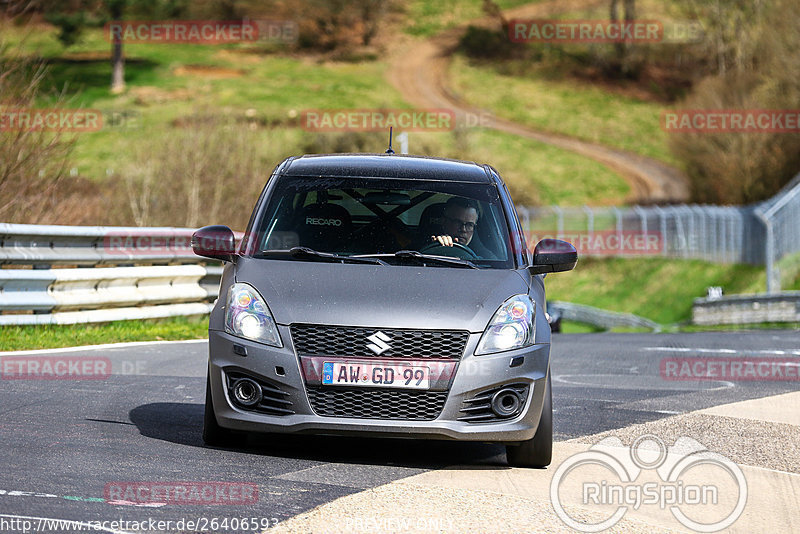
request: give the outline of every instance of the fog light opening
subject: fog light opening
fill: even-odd
[[[262,399],[262,393],[260,385],[252,379],[246,378],[238,379],[233,387],[233,396],[236,403],[243,406],[249,407],[258,404]]]
[[[491,403],[492,412],[499,417],[507,418],[516,415],[520,412],[523,402],[518,392],[509,388],[498,391],[492,398]]]

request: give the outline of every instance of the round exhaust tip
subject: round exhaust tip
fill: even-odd
[[[235,402],[240,405],[248,407],[258,404],[262,399],[262,393],[261,386],[255,381],[249,378],[242,378],[236,381],[232,389]]]
[[[520,412],[523,402],[518,392],[509,388],[504,388],[493,395],[491,402],[491,408],[496,416],[506,418],[516,415]]]

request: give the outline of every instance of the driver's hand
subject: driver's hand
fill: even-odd
[[[450,247],[454,246],[454,243],[458,243],[458,238],[454,238],[449,235],[441,235],[437,236],[431,236],[432,241],[437,241],[440,245]]]

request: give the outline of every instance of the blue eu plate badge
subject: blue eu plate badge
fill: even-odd
[[[331,384],[333,380],[332,381],[333,369],[333,362],[325,362],[323,365],[323,378],[322,380],[323,384]]]

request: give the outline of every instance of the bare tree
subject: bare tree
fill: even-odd
[[[29,128],[17,121],[17,124],[5,123],[0,134],[0,220],[20,222],[41,222],[51,218],[57,207],[63,179],[74,140],[61,132]],[[18,56],[9,46],[0,42],[0,92],[6,112],[23,111],[31,108],[39,93],[46,70],[42,62]],[[64,99],[56,97],[56,105]],[[11,116],[7,115],[5,119],[11,121]]]
[[[629,74],[631,69],[630,60],[630,53],[631,44],[624,40],[615,43],[616,56],[621,70],[623,74]],[[624,13],[624,24],[632,23],[636,17],[636,11],[635,0],[622,0]],[[620,19],[619,8],[620,0],[611,0],[610,7],[610,19],[612,23],[619,23]]]
[[[682,105],[688,109],[794,109],[800,99],[800,80],[797,75],[800,67],[797,51],[800,46],[800,4],[795,0],[773,0],[767,7],[756,0],[746,4],[737,2],[715,3],[712,10],[702,12],[704,16],[712,15],[719,18],[709,24],[712,40],[717,51],[718,72],[699,83]],[[678,133],[670,135],[670,145],[674,154],[683,164],[689,176],[695,201],[723,203],[747,203],[763,199],[772,195],[800,170],[800,134],[761,131],[750,133]],[[753,9],[760,10],[749,22],[741,15]]]

